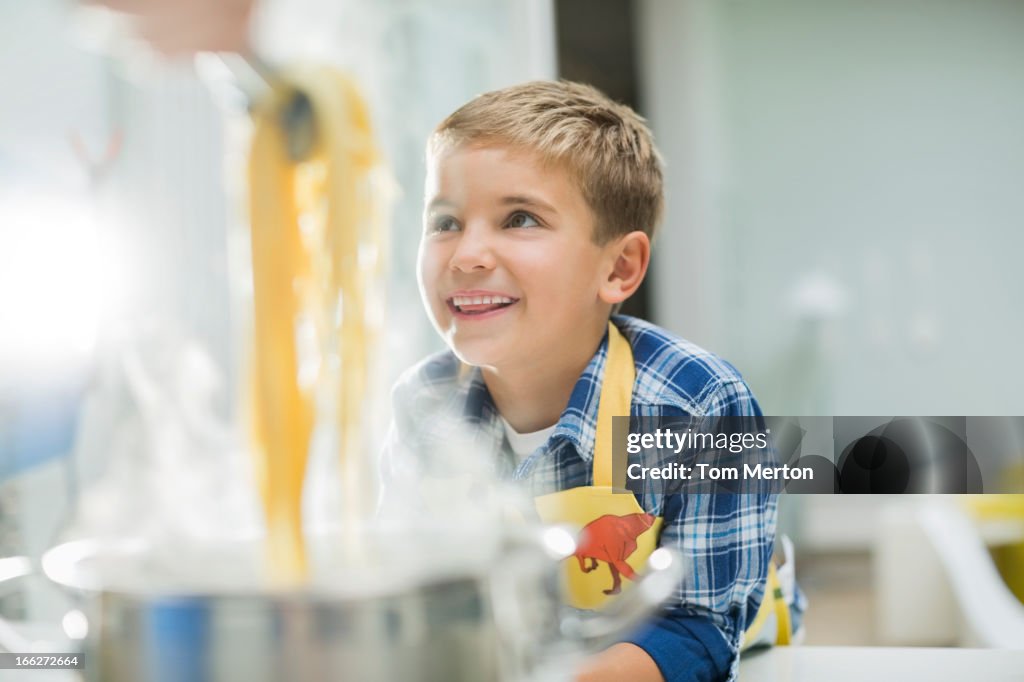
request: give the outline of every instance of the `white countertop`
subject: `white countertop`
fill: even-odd
[[[986,649],[867,647],[828,647],[794,646],[773,648],[744,654],[741,659],[739,679],[743,682],[902,682],[920,680],[930,682],[1024,682],[1024,651]]]

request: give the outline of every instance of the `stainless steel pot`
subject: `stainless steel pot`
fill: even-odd
[[[82,642],[86,680],[93,682],[185,682],[357,680],[489,681],[565,679],[581,654],[601,648],[648,615],[670,594],[682,574],[679,558],[661,549],[654,554],[644,578],[601,615],[579,613],[561,605],[557,563],[575,549],[572,537],[563,528],[526,530],[504,541],[492,560],[395,580],[346,580],[342,573],[328,587],[288,592],[219,588],[213,591],[150,587],[136,569],[121,572],[138,578],[123,585],[95,583],[95,564],[142,566],[139,544],[124,543],[114,546],[82,540],[61,545],[44,555],[43,566],[49,578],[79,596],[89,631]]]

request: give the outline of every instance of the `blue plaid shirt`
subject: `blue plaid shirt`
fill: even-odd
[[[627,640],[641,647],[654,659],[666,680],[736,680],[740,637],[755,615],[763,595],[774,540],[777,498],[768,494],[659,494],[653,487],[637,492],[638,503],[649,513],[665,518],[659,544],[676,549],[690,562],[670,609]],[[450,442],[453,427],[461,426],[471,435],[474,451],[491,454],[499,475],[517,480],[534,496],[592,484],[592,465],[600,389],[607,357],[607,335],[580,378],[548,442],[517,465],[505,435],[501,420],[478,368],[466,370],[449,351],[430,357],[405,373],[394,389],[394,421],[383,468],[385,483],[399,451],[412,452]],[[614,316],[612,320],[631,345],[636,371],[630,415],[640,417],[761,416],[760,408],[736,368],[718,357],[647,322],[626,316]]]

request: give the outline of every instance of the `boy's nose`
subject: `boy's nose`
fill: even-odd
[[[491,244],[484,230],[468,227],[460,234],[449,264],[451,269],[466,272],[477,270],[487,270],[495,268],[495,255]]]

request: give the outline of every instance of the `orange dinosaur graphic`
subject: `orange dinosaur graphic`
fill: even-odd
[[[654,515],[643,513],[634,513],[621,516],[609,514],[601,516],[588,524],[583,528],[581,541],[574,555],[578,559],[580,568],[585,574],[597,569],[600,560],[608,564],[613,580],[612,588],[602,591],[607,595],[618,594],[621,590],[621,575],[635,581],[636,573],[626,561],[637,548],[637,538],[655,523]],[[591,565],[586,565],[588,559]]]

